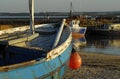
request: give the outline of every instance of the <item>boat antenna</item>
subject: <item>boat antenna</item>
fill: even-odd
[[[72,2],[70,2],[70,11],[69,16],[71,19],[72,15]]]
[[[35,33],[34,29],[35,31],[34,24],[34,0],[29,0],[29,7],[30,19],[30,31],[33,35]]]

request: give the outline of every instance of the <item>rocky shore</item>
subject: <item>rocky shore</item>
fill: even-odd
[[[82,64],[81,68],[80,68],[76,70],[71,70],[69,67],[65,73],[63,78],[61,79],[120,79],[120,56],[112,55],[103,54],[89,53],[80,53],[80,55],[82,59]]]

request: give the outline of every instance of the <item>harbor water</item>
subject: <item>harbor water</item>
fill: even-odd
[[[74,37],[74,40],[78,40],[73,42],[77,44],[78,44],[78,41],[79,41],[79,45],[80,46],[76,45],[77,49],[77,51],[82,52],[95,53],[110,54],[116,55],[120,55],[120,37],[108,36],[110,37],[104,36],[85,36],[87,37],[79,38],[75,39]],[[84,41],[82,41],[79,39],[84,39]]]

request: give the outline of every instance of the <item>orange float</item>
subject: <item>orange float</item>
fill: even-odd
[[[75,52],[71,54],[69,63],[69,67],[72,69],[76,69],[80,68],[82,64],[82,60],[79,54],[77,53],[79,52]]]

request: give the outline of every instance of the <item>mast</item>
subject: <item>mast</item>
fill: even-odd
[[[34,34],[34,0],[29,0],[29,6],[30,18],[30,33]]]
[[[72,15],[72,2],[70,2],[70,12],[69,16],[71,19]]]

